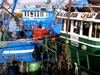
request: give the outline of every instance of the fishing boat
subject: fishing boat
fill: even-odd
[[[32,6],[24,8],[22,9],[23,13],[23,17],[22,20],[19,20],[19,25],[20,27],[15,29],[16,35],[17,33],[17,38],[14,39],[24,38],[28,39],[32,39],[31,41],[27,41],[23,42],[24,41],[19,41],[19,45],[18,42],[14,41],[15,42],[10,42],[9,45],[7,43],[5,43],[1,46],[2,51],[1,49],[1,56],[2,54],[1,58],[1,60],[3,56],[4,57],[3,59],[8,57],[10,52],[10,56],[11,54],[12,56],[10,57],[15,56],[15,58],[18,53],[18,55],[22,55],[24,53],[22,52],[27,53],[28,53],[29,56],[31,52],[32,54],[34,47],[35,49],[36,43],[36,41],[32,38],[36,37],[37,39],[39,35],[40,37],[45,35],[54,34],[60,34],[60,31],[62,27],[62,23],[60,19],[58,19],[60,20],[56,19],[56,15],[55,12],[57,10],[52,7],[42,6],[40,6],[40,7],[36,5],[35,7]],[[3,31],[3,36],[5,36],[8,38],[4,39],[4,37],[1,37],[1,40],[7,41],[5,40],[11,41],[13,41],[9,39],[9,35],[6,34],[6,32],[8,33],[9,32],[7,31]],[[11,13],[8,11],[12,16],[14,16],[13,13]],[[8,30],[9,28],[8,26],[9,26],[7,22],[7,29]],[[3,24],[1,20],[1,28]],[[24,49],[25,47],[27,50],[28,51],[24,50]],[[21,44],[22,45],[23,45],[24,48],[22,48]],[[21,22],[23,22],[23,26],[22,24]],[[9,49],[7,49],[8,47],[9,46]],[[22,60],[22,57],[20,56],[18,57],[21,57]],[[4,49],[2,49],[3,46]],[[4,9],[6,9],[5,7]],[[28,54],[24,54],[26,55]],[[3,62],[2,60],[1,62]],[[26,37],[23,37],[24,36]],[[17,44],[14,44],[15,43]],[[35,45],[32,45],[33,44]],[[9,50],[10,48],[10,51]],[[28,63],[28,60],[27,61]]]
[[[99,11],[95,10],[97,11],[93,10],[97,8],[99,9],[100,7],[98,6],[88,6],[90,7],[86,6],[86,7],[84,5],[84,8],[86,8],[90,9],[86,11],[82,10],[81,12],[77,11],[78,12],[74,11],[70,13],[69,28],[68,27],[67,25],[68,21],[68,14],[67,10],[66,12],[61,12],[57,17],[61,19],[63,19],[63,25],[62,29],[60,33],[61,43],[65,43],[67,42],[68,48],[68,52],[69,52],[67,55],[69,54],[69,58],[71,63],[71,74],[73,75],[75,72],[75,75],[81,74],[79,75],[85,75],[83,74],[82,73],[83,70],[85,74],[86,75],[98,75],[100,74],[99,63],[100,59],[99,61],[100,55],[100,45],[99,47],[100,40],[99,42],[100,35],[99,37],[100,33],[99,31],[100,19],[100,15]],[[69,32],[68,33],[67,41],[66,40],[66,36],[67,34],[65,33]],[[76,5],[75,7],[77,7]],[[68,30],[66,29],[68,28]]]
[[[17,18],[19,22],[19,24],[13,32],[9,31],[9,26],[12,16],[15,18],[16,18],[14,12],[16,6],[18,2],[18,0],[15,0],[13,5],[12,6],[12,10],[10,13],[4,6],[5,0],[2,0],[1,3],[1,7],[3,11],[2,12],[2,20],[0,22],[0,26],[1,30],[0,34],[1,38],[0,45],[0,65],[2,65],[1,68],[0,74],[5,73],[9,74],[8,73],[8,69],[14,74],[16,73],[15,70],[16,66],[14,69],[14,71],[11,71],[12,70],[8,68],[12,66],[11,65],[11,64],[15,65],[15,66],[19,64],[19,66],[17,66],[17,69],[19,74],[22,73],[26,73],[27,71],[33,74],[33,72],[37,71],[36,69],[34,70],[33,66],[36,67],[36,64],[37,64],[37,69],[39,69],[39,65],[38,63],[34,63],[35,62],[44,59],[48,58],[47,57],[47,52],[46,55],[42,55],[41,51],[42,53],[44,49],[43,47],[44,43],[45,42],[41,39],[43,38],[44,40],[43,36],[48,35],[51,37],[52,34],[60,34],[60,30],[62,29],[62,21],[61,19],[57,19],[57,14],[61,11],[58,11],[55,9],[59,7],[53,7],[49,4],[48,6],[47,4],[51,2],[50,0],[47,1],[46,5],[40,6],[39,5],[33,6],[26,6],[22,9],[23,15],[23,16],[22,20],[19,20],[17,16]],[[11,14],[9,16],[7,22],[7,23],[4,24],[5,20],[4,19],[4,10]],[[19,68],[21,69],[18,70],[18,68]],[[55,38],[57,37],[52,37]],[[19,67],[22,66],[24,67]],[[35,72],[37,73],[39,72]],[[4,67],[5,66],[7,67]],[[21,70],[22,69],[24,70]]]
[[[30,30],[33,35],[33,30],[38,31],[43,29],[47,29],[50,30],[50,34],[60,34],[60,32],[62,25],[62,21],[61,20],[56,18],[56,16],[60,11],[62,9],[58,8],[59,9],[56,8],[55,10],[56,4],[54,8],[51,4],[47,4],[49,5],[35,5],[31,6],[29,5],[25,5],[23,9],[22,7],[23,16],[21,21],[26,25],[27,25],[27,27],[31,29],[32,30]],[[28,38],[32,38],[32,36],[26,29],[25,31],[27,39]],[[20,25],[21,26],[24,26],[22,25],[21,24],[20,22]],[[20,28],[23,29],[23,28],[24,27]]]

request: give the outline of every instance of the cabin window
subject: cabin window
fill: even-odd
[[[40,12],[40,17],[44,17],[44,12]]]
[[[62,31],[64,31],[64,20],[63,18],[62,25]]]
[[[34,17],[36,17],[36,12],[34,12]]]
[[[63,20],[62,29],[63,31],[67,31],[67,20],[65,19]],[[70,32],[71,20],[69,23],[69,27],[68,32]]]
[[[43,12],[43,17],[46,17],[46,12]]]
[[[73,27],[73,33],[80,34],[80,29],[81,21],[74,20]]]
[[[93,23],[92,36],[92,37],[96,38],[100,38],[100,23]]]
[[[42,17],[42,12],[40,12],[40,17]]]
[[[40,16],[40,11],[39,13],[39,18]]]
[[[48,12],[30,12],[30,17],[48,17]],[[29,12],[27,12],[27,17],[29,17]]]
[[[29,12],[27,12],[27,17],[29,17]]]
[[[39,12],[37,12],[37,17],[39,17]]]
[[[33,17],[33,12],[30,12],[30,17]]]
[[[83,35],[88,36],[89,32],[90,23],[88,22],[83,22]]]
[[[26,12],[24,12],[24,16],[26,17]]]
[[[44,12],[42,12],[42,17],[44,17]]]

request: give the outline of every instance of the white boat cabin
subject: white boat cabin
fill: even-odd
[[[32,6],[28,5],[30,6],[26,5],[21,11],[23,12],[23,19],[32,19],[37,18],[35,19],[42,18],[47,18],[51,15],[49,14],[53,14],[54,12],[53,8],[44,6],[40,6],[34,5],[36,6]]]
[[[100,41],[99,37],[100,39],[100,13],[92,12],[93,13],[89,12],[71,12],[70,16],[70,20],[69,27],[68,35],[71,35],[77,37],[86,38],[86,39],[98,41],[99,40]],[[61,33],[66,33],[67,24],[68,16],[68,12],[62,12],[59,14],[60,15],[56,17],[61,18],[63,19],[63,25]],[[72,37],[71,39],[73,39]]]

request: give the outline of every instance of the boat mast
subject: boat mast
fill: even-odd
[[[67,40],[69,27],[70,18],[71,6],[71,0],[69,0],[69,4],[68,11],[68,17],[66,29],[67,29],[66,34],[65,47],[66,45],[67,46]],[[70,75],[70,64],[68,64],[67,75]],[[65,52],[63,53],[66,53],[66,49],[67,47],[65,48]],[[68,58],[68,63],[70,63],[69,60]]]
[[[13,0],[13,4],[12,9],[13,11],[10,12],[13,14],[18,2],[18,0]],[[7,20],[7,28],[6,28],[8,31],[9,26],[12,16],[11,14],[10,14]]]
[[[5,22],[5,20],[4,9],[5,8],[0,8],[2,9],[2,19],[1,19],[3,22],[3,26]],[[5,1],[6,0],[1,0],[2,6],[4,7]]]

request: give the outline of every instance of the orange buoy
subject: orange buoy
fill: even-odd
[[[35,28],[36,26],[36,24],[34,23],[31,23],[32,28]],[[34,26],[32,25],[34,24]]]

